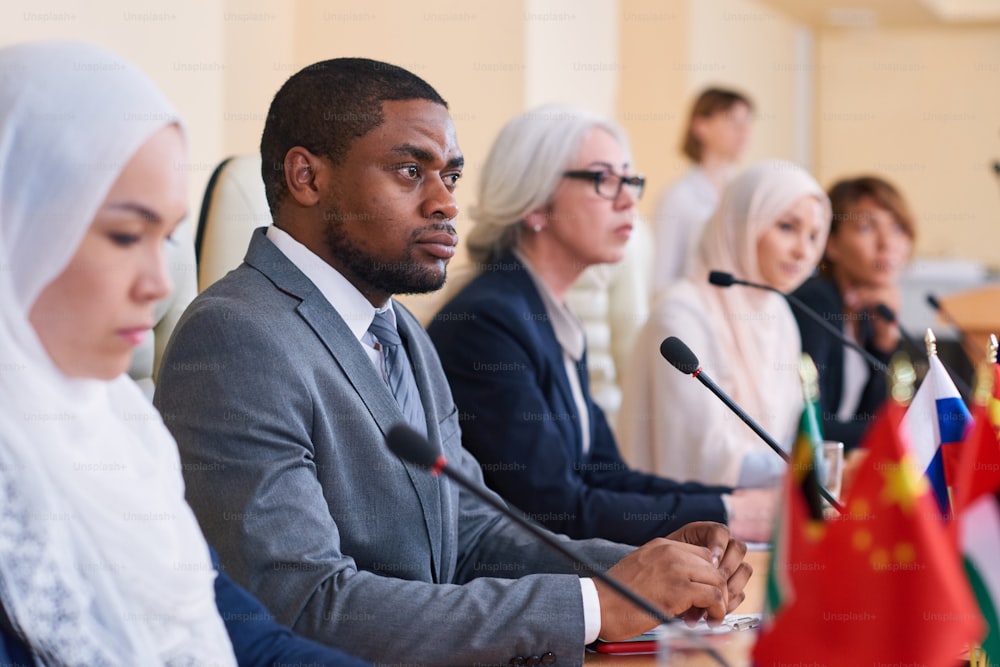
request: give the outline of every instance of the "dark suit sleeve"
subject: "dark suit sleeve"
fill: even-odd
[[[657,481],[626,469],[602,414],[595,418],[594,456],[580,457],[574,408],[551,400],[561,368],[545,361],[542,340],[532,340],[532,319],[509,304],[518,300],[508,292],[500,298],[464,298],[463,304],[475,303],[474,310],[457,303],[458,312],[444,310],[429,327],[462,417],[463,444],[479,461],[488,484],[504,498],[553,531],[577,538],[599,537],[629,544],[641,544],[654,537],[663,536],[694,520],[725,520],[721,496],[716,492],[688,493],[671,481]]]
[[[718,496],[733,491],[731,487],[707,485],[696,482],[681,482],[671,479],[630,469],[622,457],[603,411],[588,397],[591,409],[590,413],[594,437],[589,458],[592,465],[585,473],[587,484],[609,490],[635,492],[651,495],[660,495],[678,493],[682,494]]]
[[[363,667],[370,664],[362,660],[348,655],[336,649],[319,644],[293,634],[291,630],[279,624],[261,603],[229,578],[224,572],[219,571],[215,584],[216,604],[227,630],[239,665],[259,667],[294,664],[309,664],[342,667]],[[213,565],[219,568],[217,554],[212,550]]]
[[[846,421],[838,418],[843,387],[844,359],[844,345],[810,317],[793,308],[799,326],[803,352],[808,353],[817,366],[820,380],[820,402],[822,429],[825,439],[843,441],[847,450],[857,446],[870,421],[885,398],[886,387],[884,378],[880,373],[870,372],[869,379],[855,414]],[[843,330],[844,312],[840,297],[834,285],[823,278],[814,278],[807,281],[794,295],[836,327]],[[866,348],[884,363],[888,363],[888,355],[866,346]]]
[[[19,639],[0,627],[0,665],[7,667],[30,667],[36,664],[25,644]]]

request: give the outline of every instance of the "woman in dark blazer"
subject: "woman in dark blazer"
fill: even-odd
[[[737,490],[680,482],[634,471],[623,461],[607,421],[589,394],[584,330],[564,303],[567,290],[588,265],[620,261],[635,223],[635,205],[643,191],[644,179],[634,173],[627,141],[620,127],[601,117],[571,107],[547,106],[517,116],[502,129],[485,163],[468,246],[477,276],[436,315],[427,329],[438,350],[460,413],[464,445],[480,461],[487,483],[512,504],[551,529],[578,538],[600,537],[638,545],[696,520],[728,521],[734,536],[750,540],[768,539],[775,495],[770,490]]]
[[[916,233],[914,219],[904,199],[892,184],[874,175],[838,181],[829,191],[833,214],[831,228],[818,276],[807,281],[793,294],[829,321],[840,326],[842,333],[886,364],[900,343],[899,327],[876,315],[875,310],[881,303],[898,313],[900,300],[899,282],[901,273],[910,258]],[[822,425],[825,438],[844,442],[847,449],[856,447],[869,423],[887,396],[885,375],[871,368],[857,352],[848,349],[810,318],[794,310],[799,325],[803,351],[809,353],[819,370]]]

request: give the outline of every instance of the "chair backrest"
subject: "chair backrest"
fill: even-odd
[[[270,225],[272,221],[266,199],[261,172],[261,159],[259,155],[245,155],[227,158],[216,169],[208,183],[202,205],[195,244],[198,272],[198,290],[203,290],[230,271],[234,269],[243,261],[252,231],[258,227]]]
[[[170,295],[156,305],[154,312],[155,325],[150,336],[134,350],[129,374],[140,386],[148,397],[152,397],[155,379],[158,372],[160,359],[174,327],[181,315],[197,293],[197,273],[191,222],[190,217],[179,225],[172,236],[174,242],[166,245],[166,258],[167,266],[173,285],[173,289]]]
[[[589,375],[593,400],[604,410],[610,424],[614,425],[622,398],[621,388],[629,354],[638,333],[648,317],[652,277],[652,231],[645,221],[637,217],[632,237],[627,245],[624,260],[614,265],[603,264],[589,267],[574,284],[567,295],[567,301],[583,324],[587,338]]]

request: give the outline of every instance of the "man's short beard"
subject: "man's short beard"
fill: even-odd
[[[387,294],[419,294],[437,291],[443,286],[446,278],[446,267],[439,273],[422,265],[405,255],[393,261],[385,261],[373,258],[365,253],[364,249],[350,241],[348,237],[343,231],[343,220],[329,215],[325,233],[327,246],[331,254],[342,262],[346,269],[370,287]],[[451,230],[451,225],[438,225],[432,226]]]

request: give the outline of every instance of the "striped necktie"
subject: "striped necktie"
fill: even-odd
[[[402,412],[410,426],[427,436],[426,419],[413,373],[400,337],[387,312],[387,311],[376,313],[373,321],[368,330],[377,340],[383,349],[389,386]]]

